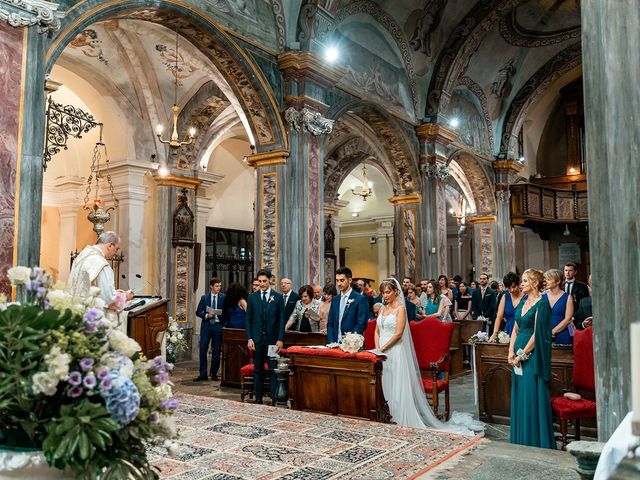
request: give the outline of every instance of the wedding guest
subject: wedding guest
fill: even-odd
[[[253,352],[255,403],[263,404],[263,389],[264,365],[267,360],[269,365],[271,398],[274,399],[277,383],[275,372],[276,362],[273,357],[268,357],[269,345],[275,345],[274,353],[278,353],[283,346],[285,321],[284,312],[284,302],[281,294],[270,288],[271,273],[266,270],[260,270],[257,275],[260,285],[260,290],[249,295],[245,325],[248,349]]]
[[[322,295],[323,291],[322,286],[318,284],[315,284],[312,286],[313,290],[313,296],[315,300],[319,300],[319,302],[322,298]]]
[[[420,288],[421,292],[419,296],[420,298],[421,304],[423,308],[426,304],[427,298],[426,290],[427,290],[428,279],[423,279],[421,280],[420,281]]]
[[[584,329],[592,325],[592,296],[587,297],[582,299],[574,316],[574,324],[577,329]],[[588,280],[589,293],[591,294],[591,275],[589,275]]]
[[[502,280],[506,288],[504,293],[498,303],[498,309],[493,331],[489,341],[494,343],[502,325],[503,319],[505,324],[504,330],[509,336],[512,333],[515,320],[515,310],[524,296],[520,289],[520,278],[515,272],[508,272]]]
[[[247,291],[245,287],[238,283],[234,283],[227,288],[225,303],[225,310],[223,313],[225,320],[225,327],[230,328],[245,328],[245,318],[247,306]]]
[[[297,293],[292,290],[292,281],[288,278],[281,278],[280,283],[281,293],[283,297],[285,308],[284,312],[285,314],[285,318],[289,319],[294,309],[299,298]]]
[[[446,321],[450,319],[448,311],[449,302],[447,297],[438,293],[439,289],[438,284],[434,281],[429,281],[427,284],[427,302],[424,308],[424,313],[425,317],[432,316],[437,317],[439,320]]]
[[[496,300],[495,293],[488,285],[488,275],[484,273],[479,276],[480,287],[474,290],[472,296],[472,315],[474,319],[483,318],[486,322],[486,332],[492,332],[492,326],[496,311]]]
[[[320,314],[319,333],[323,334],[327,334],[327,326],[328,318],[332,300],[337,295],[337,291],[335,285],[331,283],[324,285],[323,292],[323,296],[322,301],[319,307],[318,313]]]
[[[220,292],[221,288],[221,279],[213,277],[210,281],[210,292],[202,296],[199,302],[196,312],[196,316],[202,319],[200,330],[199,353],[199,376],[193,379],[196,382],[208,380],[207,371],[208,353],[211,347],[212,355],[210,375],[212,380],[218,380],[217,374],[219,369],[222,349],[222,331],[224,324],[222,318],[218,311],[224,309],[225,295]]]
[[[384,304],[380,302],[376,302],[373,306],[373,315],[372,320],[377,319],[378,316],[381,309],[383,308]]]
[[[582,282],[576,280],[576,276],[578,269],[577,265],[571,262],[564,265],[564,291],[570,294],[573,298],[573,304],[578,306],[582,299],[587,297],[590,295],[588,286]]]
[[[529,269],[522,274],[521,292],[528,297],[518,305],[515,315],[515,323],[509,347],[508,362],[514,367],[512,375],[510,430],[510,439],[511,443],[551,449],[557,449],[554,433],[549,388],[551,376],[551,309],[547,296],[541,295],[543,276],[541,270]]]
[[[404,276],[403,278],[402,285],[402,289],[405,290],[409,285],[413,283],[413,282],[412,278],[408,276]]]
[[[252,287],[252,293],[260,290],[260,286],[259,282],[257,278],[253,278],[252,280],[252,284],[251,289]]]
[[[470,292],[465,282],[461,281],[458,286],[458,294],[455,300],[454,314],[454,318],[461,320],[465,320],[470,319],[470,312],[471,314],[470,304],[472,297]]]
[[[449,287],[449,283],[448,279],[446,275],[441,275],[438,277],[438,281],[439,293],[442,295],[446,295],[450,302],[453,302],[453,294],[450,288]]]
[[[473,292],[479,288],[479,283],[475,280],[471,280],[469,284],[469,286],[470,294],[473,295]]]
[[[415,321],[419,321],[423,319],[425,315],[424,314],[424,309],[421,304],[418,294],[421,292],[420,288],[415,286],[416,285],[411,284],[408,289],[408,294],[407,299],[410,303],[414,305],[415,311]]]
[[[544,277],[547,298],[551,307],[551,313],[552,335],[555,344],[562,345],[571,345],[573,342],[573,325],[572,321],[574,310],[573,299],[569,293],[561,290],[562,274],[558,269],[550,269],[545,272]]]
[[[367,327],[369,315],[369,306],[366,297],[356,292],[351,288],[352,278],[352,273],[350,269],[346,267],[341,267],[336,272],[336,285],[340,291],[340,295],[333,298],[328,319],[328,343],[339,343],[343,334],[352,332],[357,333],[362,335]]]
[[[285,330],[289,330],[293,326],[293,330],[301,332],[319,332],[320,316],[319,318],[318,309],[320,305],[320,301],[313,299],[313,288],[309,285],[303,285],[298,292],[299,299],[296,303],[294,310],[286,323]]]

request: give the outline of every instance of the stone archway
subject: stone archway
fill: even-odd
[[[465,195],[470,194],[474,205],[473,211],[478,216],[483,217],[495,215],[497,210],[494,192],[494,182],[491,176],[481,164],[479,160],[471,153],[465,150],[459,150],[449,157],[449,165],[454,177],[465,193]],[[457,179],[461,174],[465,177]]]

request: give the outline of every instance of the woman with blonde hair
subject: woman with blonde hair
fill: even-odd
[[[572,296],[561,288],[563,278],[563,274],[558,269],[550,269],[545,272],[544,277],[547,297],[551,308],[551,315],[552,335],[554,343],[560,345],[571,345],[573,342],[573,335],[574,327],[572,321],[574,314],[574,308]]]
[[[522,274],[521,289],[524,296],[516,308],[514,327],[509,345],[508,362],[513,366],[512,379],[511,403],[510,438],[511,443],[551,449],[557,449],[553,428],[553,421],[550,398],[549,385],[551,374],[551,308],[547,297],[541,294],[544,276],[540,270],[528,269]]]

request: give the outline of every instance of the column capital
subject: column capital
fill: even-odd
[[[488,215],[486,216],[480,216],[468,217],[466,222],[472,225],[478,224],[493,223],[497,222],[497,217],[493,215]]]
[[[86,185],[86,180],[81,177],[73,176],[62,176],[50,181],[45,182],[43,186],[43,194],[42,203],[44,206],[59,207],[73,206],[77,209],[83,205],[83,197]]]
[[[276,151],[257,153],[247,156],[247,164],[255,168],[265,167],[270,166],[283,165],[287,163],[287,159],[289,155],[289,151],[285,150],[274,150]]]
[[[335,219],[341,209],[349,205],[349,202],[344,200],[337,200],[332,204],[325,204],[323,207],[325,214],[333,215],[335,221]]]
[[[520,162],[513,159],[502,159],[498,158],[492,162],[492,167],[496,175],[495,187],[496,199],[500,202],[508,202],[511,195],[509,188],[510,185],[519,172],[523,169],[524,165]]]
[[[514,159],[497,159],[492,162],[492,168],[497,171],[504,171],[508,173],[512,173],[516,174],[520,172],[524,168],[524,164]]]
[[[319,113],[305,107],[300,110],[290,106],[285,112],[285,119],[290,128],[296,131],[307,131],[316,136],[331,133],[333,127],[334,121],[326,118]]]
[[[159,175],[157,172],[153,175],[154,182],[159,186],[171,186],[180,188],[184,188],[192,190],[197,189],[201,185],[202,181],[196,178],[184,176],[176,174],[172,174],[164,176]]]
[[[417,126],[415,130],[419,140],[422,142],[436,142],[446,146],[454,142],[459,137],[459,133],[452,129],[441,124],[435,123],[424,123]]]
[[[0,0],[0,19],[5,21],[13,27],[25,27],[36,26],[39,33],[45,34],[55,32],[59,30],[61,25],[60,19],[64,17],[64,12],[57,12],[59,5],[49,1],[45,2],[40,0]]]
[[[283,75],[285,81],[304,82],[309,81],[323,88],[329,88],[335,86],[345,74],[347,70],[328,63],[314,52],[310,51],[301,51],[292,50],[281,53],[278,57],[278,65]]]
[[[411,204],[419,204],[421,201],[421,197],[419,193],[408,193],[410,194],[398,195],[388,198],[389,202],[396,206]]]

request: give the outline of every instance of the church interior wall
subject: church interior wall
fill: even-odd
[[[561,176],[566,174],[567,155],[566,136],[566,124],[565,109],[562,102],[557,102],[551,114],[548,118],[543,131],[536,157],[537,173],[543,176]]]
[[[378,264],[378,244],[369,244],[370,235],[365,232],[358,236],[341,236],[340,247],[345,249],[345,259],[346,265],[352,270],[354,277],[364,277],[374,279],[376,285],[380,283]]]
[[[59,252],[60,230],[60,213],[58,208],[44,206],[42,210],[42,238],[40,254],[40,266],[53,275],[54,279],[58,280],[60,270],[65,266],[60,264]]]

